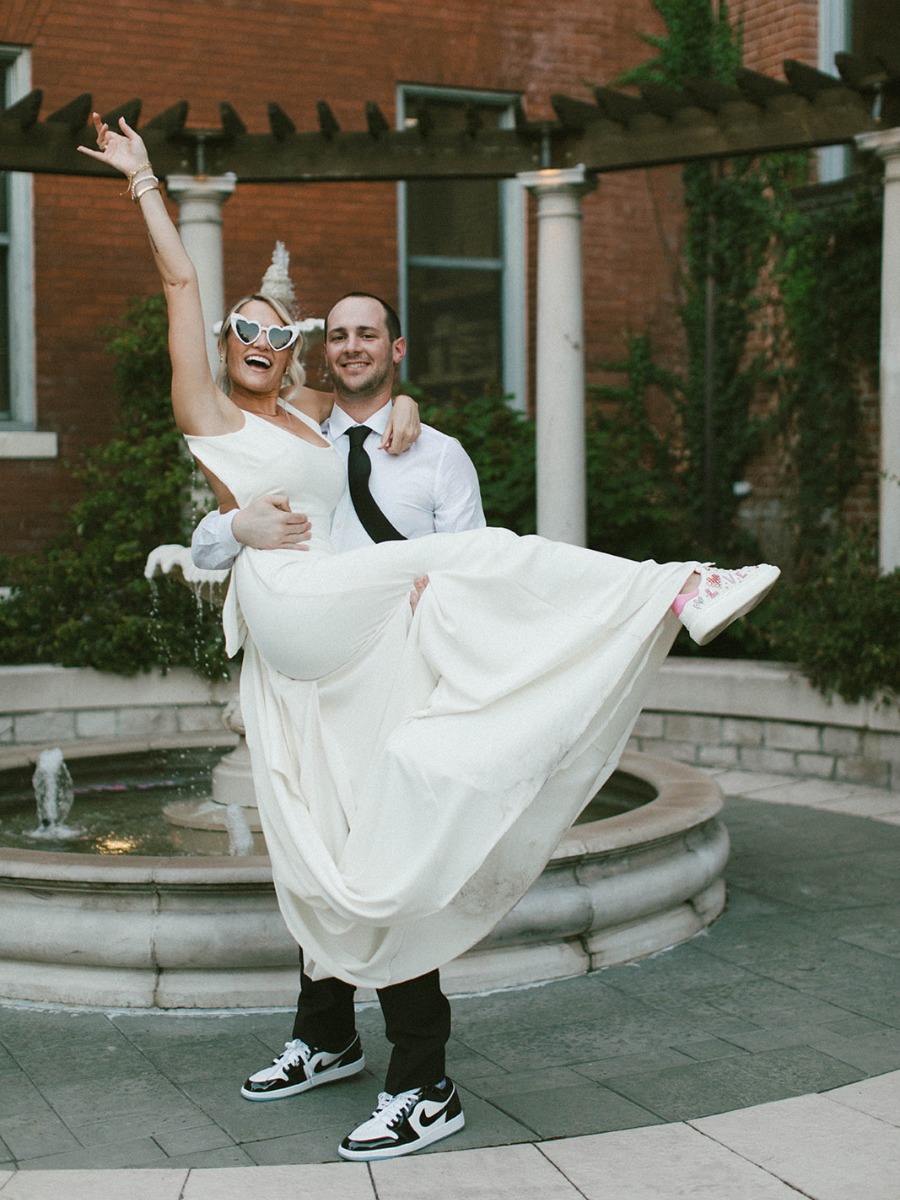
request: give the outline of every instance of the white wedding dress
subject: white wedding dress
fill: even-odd
[[[228,652],[245,645],[240,694],[258,802],[281,910],[314,978],[333,975],[354,984],[381,988],[439,967],[483,938],[539,875],[562,835],[616,765],[644,697],[680,626],[670,604],[697,564],[633,562],[498,529],[441,534],[333,555],[327,538],[331,514],[345,486],[345,468],[331,446],[310,444],[252,413],[241,429],[228,435],[186,438],[192,453],[229,487],[241,507],[263,494],[285,493],[293,509],[310,515],[314,535],[308,552],[243,550],[234,566],[224,616]],[[431,579],[413,618],[408,602],[413,579],[426,574]]]

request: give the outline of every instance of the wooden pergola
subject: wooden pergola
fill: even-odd
[[[155,169],[179,205],[186,235],[185,207],[193,205],[189,224],[208,324],[222,316],[220,207],[238,182],[285,183],[516,177],[534,194],[538,221],[537,378],[538,531],[550,537],[583,544],[585,531],[583,318],[580,225],[582,197],[606,172],[853,143],[882,155],[886,165],[881,368],[882,455],[881,558],[883,569],[900,568],[900,72],[882,63],[840,54],[834,76],[789,59],[780,80],[742,69],[733,88],[702,77],[686,79],[681,89],[646,83],[634,94],[596,85],[590,100],[552,95],[553,119],[532,121],[520,106],[512,129],[487,128],[474,105],[464,111],[458,128],[445,128],[422,99],[403,129],[393,129],[375,103],[365,104],[364,129],[342,130],[326,100],[317,103],[317,128],[302,132],[278,103],[269,103],[267,132],[251,132],[229,102],[222,102],[217,128],[189,126],[187,101],[180,101],[139,127]],[[37,89],[0,113],[0,170],[79,176],[109,176],[110,170],[76,150],[88,138],[92,96],[83,94],[41,120],[42,92]],[[103,115],[112,126],[121,115],[137,128],[142,114],[142,102],[136,98]]]
[[[465,111],[459,130],[438,129],[424,99],[404,129],[394,129],[374,102],[365,104],[365,130],[342,130],[326,100],[317,103],[318,128],[303,132],[277,103],[268,104],[268,132],[252,134],[229,102],[221,102],[218,128],[197,128],[187,125],[189,105],[183,100],[146,122],[140,130],[159,174],[223,175],[232,172],[241,182],[274,183],[452,178],[507,178],[538,169],[567,169],[581,164],[589,174],[691,161],[849,143],[860,133],[900,122],[887,114],[900,106],[900,78],[882,66],[839,54],[837,77],[792,60],[784,63],[785,81],[741,70],[733,88],[705,79],[687,79],[682,90],[647,83],[634,95],[597,85],[591,102],[559,94],[551,97],[555,120],[530,121],[520,106],[513,129],[485,128],[474,105]],[[109,174],[103,165],[77,153],[92,109],[92,96],[83,94],[41,120],[42,92],[36,89],[0,114],[0,169],[87,176]],[[136,128],[142,113],[142,102],[135,98],[103,115],[112,126],[121,115]],[[880,119],[872,115],[876,98],[883,108]]]

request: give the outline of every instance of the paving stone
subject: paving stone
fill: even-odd
[[[895,1071],[881,1076],[837,1089],[829,1093],[828,1099],[872,1116],[900,1127],[900,1071]]]
[[[706,991],[705,1003],[729,1017],[740,1019],[745,1025],[752,1023],[760,1029],[772,1029],[803,1022],[823,1022],[829,1018],[836,1019],[842,1015],[840,1009],[815,996],[806,994],[775,979],[755,978],[732,987],[722,988],[712,987]],[[731,1035],[722,1033],[726,1038]]]
[[[702,1133],[782,1179],[803,1194],[821,1200],[896,1200],[900,1166],[900,1130],[820,1096],[806,1096],[762,1106],[751,1113],[730,1113],[691,1122]]]
[[[315,1089],[297,1096],[273,1102],[248,1102],[234,1089],[225,1094],[213,1090],[197,1101],[208,1117],[219,1125],[237,1143],[242,1145],[299,1134],[307,1135],[319,1132],[330,1149],[335,1135],[339,1133],[338,1140],[365,1118],[375,1106],[381,1084],[366,1073],[338,1083]]]
[[[900,957],[900,904],[881,904],[867,907],[864,913],[856,909],[850,911],[804,914],[798,917],[798,924],[820,935],[896,959]]]
[[[777,1025],[773,1028],[753,1031],[744,1034],[734,1033],[727,1040],[744,1050],[754,1053],[802,1045],[810,1045],[828,1052],[826,1047],[809,1039],[817,1027],[804,1023],[797,1025]],[[830,1035],[832,1041],[836,1043],[841,1040],[834,1035]]]
[[[491,1097],[494,1105],[531,1130],[541,1139],[601,1132],[608,1130],[637,1127],[656,1123],[659,1119],[654,1113],[609,1089],[584,1082],[581,1086],[560,1087],[530,1091],[524,1089]]]
[[[834,935],[829,931],[828,916],[821,919],[821,928],[811,923],[819,918],[819,913],[807,918],[801,914],[791,915],[734,911],[730,914],[726,924],[713,926],[704,942],[704,950],[714,956],[754,971],[761,960],[770,965],[783,961],[790,963],[810,953],[830,954],[836,951]],[[859,914],[854,910],[851,925],[860,919]]]
[[[768,772],[756,770],[742,770],[738,771],[725,771],[714,775],[716,781],[722,789],[726,797],[743,797],[750,796],[763,789],[784,783],[785,777],[783,773]]]
[[[733,1040],[727,1040],[723,1038],[710,1038],[702,1037],[695,1041],[677,1044],[672,1048],[690,1059],[702,1062],[731,1057],[744,1052],[742,1048]],[[738,1036],[737,1030],[733,1036]]]
[[[367,1168],[361,1164],[342,1163],[307,1166],[301,1171],[289,1166],[255,1167],[238,1172],[225,1170],[192,1170],[184,1187],[181,1200],[246,1200],[251,1197],[255,1200],[323,1200],[374,1200],[376,1194],[372,1185]]]
[[[447,1070],[453,1078],[464,1078],[470,1083],[484,1076],[496,1073],[498,1066],[486,1053],[480,1053],[467,1045],[457,1037],[451,1036],[446,1049]],[[489,1046],[484,1048],[489,1051]]]
[[[353,1125],[347,1124],[340,1125],[336,1122],[330,1127],[313,1131],[297,1132],[276,1137],[242,1142],[241,1148],[256,1166],[274,1166],[284,1164],[300,1165],[329,1163],[338,1159],[337,1146]]]
[[[255,1162],[245,1149],[234,1144],[201,1151],[187,1152],[169,1157],[171,1167],[194,1169],[203,1168],[247,1168],[256,1166]]]
[[[182,1099],[181,1103],[170,1107],[109,1115],[97,1120],[89,1110],[77,1119],[69,1118],[68,1125],[84,1147],[99,1147],[112,1143],[138,1140],[145,1136],[153,1137],[158,1144],[163,1145],[168,1138],[191,1137],[194,1133],[210,1127],[209,1116],[199,1108]],[[228,1137],[221,1130],[221,1138]]]
[[[57,1171],[41,1170],[21,1171],[7,1183],[2,1192],[4,1200],[46,1200],[50,1197],[60,1197],[64,1200],[122,1200],[123,1196],[130,1200],[180,1200],[188,1172],[176,1169],[129,1171],[112,1169],[102,1172],[89,1169],[70,1169],[61,1177]]]
[[[880,1032],[889,1027],[865,1017],[848,1017],[839,1021],[826,1023],[824,1028],[844,1038],[852,1038],[872,1033]]]
[[[251,1033],[246,1033],[233,1025],[196,1025],[192,1022],[184,1022],[167,1030],[160,1021],[147,1025],[119,1021],[120,1026],[131,1043],[172,1081],[211,1079],[218,1081],[221,1086],[239,1088],[247,1076],[270,1062],[283,1048],[283,1042],[273,1050]]]
[[[616,988],[634,997],[638,997],[648,1003],[657,1004],[676,992],[704,991],[709,988],[723,985],[734,986],[751,981],[755,977],[740,965],[705,952],[705,940],[692,942],[639,964],[639,969],[621,969],[609,978]]]
[[[579,1193],[536,1147],[516,1146],[486,1150],[474,1150],[445,1156],[440,1162],[440,1191],[454,1200],[578,1200]],[[371,1174],[379,1200],[407,1200],[434,1195],[435,1189],[434,1168],[426,1155],[417,1154],[388,1163],[372,1163]]]
[[[195,1106],[165,1078],[147,1068],[140,1078],[124,1077],[120,1079],[62,1081],[44,1086],[44,1094],[63,1120],[74,1129],[101,1130],[104,1124],[130,1123],[137,1119],[166,1128],[177,1127],[183,1123],[192,1123],[196,1112]]]
[[[50,1107],[45,1097],[22,1070],[4,1072],[0,1096],[0,1126],[7,1117],[14,1117],[33,1113],[38,1114],[51,1112]]]
[[[867,1072],[875,1072],[900,1069],[900,1030],[885,1030],[881,1032],[850,1038],[846,1038],[813,1030],[807,1040],[807,1044],[831,1056]]]
[[[22,1169],[53,1170],[127,1168],[140,1168],[158,1166],[167,1163],[167,1156],[150,1137],[98,1147],[73,1149],[69,1151],[35,1157],[19,1164]],[[132,1199],[130,1191],[126,1190],[126,1194]]]
[[[0,1134],[12,1157],[21,1163],[31,1158],[81,1148],[81,1143],[53,1111],[47,1109],[39,1112],[30,1112],[4,1116],[0,1121]]]
[[[169,1157],[235,1146],[233,1140],[213,1122],[208,1121],[204,1124],[187,1129],[159,1132],[154,1132],[153,1138]]]
[[[607,1080],[607,1086],[669,1121],[690,1119],[697,1116],[760,1104],[772,1099],[840,1086],[859,1074],[855,1068],[806,1047],[797,1047],[764,1054],[739,1056],[698,1063],[690,1067],[676,1067],[632,1077],[620,1077]]]
[[[803,911],[829,911],[883,903],[885,896],[885,875],[896,863],[896,851],[862,855],[854,854],[831,858],[826,872],[820,863],[808,858],[780,863],[776,861],[736,862],[728,867],[728,881],[787,901]]]
[[[725,1197],[729,1200],[797,1200],[797,1192],[758,1167],[684,1125],[678,1124],[551,1142],[541,1146],[542,1153],[561,1170],[586,1200],[610,1200],[615,1197],[630,1200],[675,1200],[682,1197]]]
[[[816,1002],[827,1007],[842,1006],[844,995],[857,989],[864,979],[869,998],[897,996],[897,962],[891,958],[870,952],[841,941],[835,941],[830,951],[821,950],[815,954],[810,953],[794,962],[780,960],[770,964],[765,959],[756,964],[758,970],[777,976],[777,987],[795,993],[800,1001],[822,997]]]
[[[467,1084],[467,1090],[485,1099],[491,1100],[520,1092],[538,1093],[550,1090],[585,1084],[585,1076],[577,1070],[566,1067],[539,1071],[504,1072],[485,1077]]]
[[[839,1006],[848,1012],[875,1020],[895,1028],[900,1028],[900,996],[895,991],[886,993],[879,990],[874,992],[867,988],[865,979],[857,981],[835,982],[830,989],[831,999]]]
[[[590,1063],[579,1064],[572,1068],[574,1073],[601,1082],[607,1078],[624,1074],[638,1074],[644,1071],[653,1071],[676,1065],[682,1065],[691,1061],[691,1057],[675,1049],[667,1047],[654,1052],[621,1056]]]

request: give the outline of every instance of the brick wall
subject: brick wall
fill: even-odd
[[[0,42],[31,46],[33,86],[44,89],[43,117],[86,91],[102,111],[140,95],[145,121],[184,97],[191,125],[219,125],[218,104],[226,98],[254,132],[266,130],[266,102],[276,99],[302,129],[316,128],[315,102],[326,98],[344,128],[364,128],[364,101],[375,100],[392,120],[396,84],[405,82],[521,92],[531,118],[552,117],[549,97],[555,90],[590,99],[585,82],[608,83],[652,53],[639,33],[660,33],[663,25],[649,0],[601,4],[593,0],[570,0],[551,11],[537,0],[449,0],[438,6],[412,0],[362,0],[350,8],[301,0],[224,5],[208,0],[159,0],[151,6],[130,0],[96,0],[88,16],[81,0],[10,1],[0,13]],[[116,414],[111,361],[102,351],[104,327],[118,320],[129,298],[158,290],[140,220],[118,185],[107,181],[42,177],[35,182],[35,231],[38,422],[59,435],[59,462],[0,461],[0,553],[40,546],[59,524],[76,491],[63,463],[107,437]],[[290,248],[297,290],[307,314],[321,314],[332,297],[351,287],[397,296],[396,195],[394,184],[365,184],[239,186],[223,210],[226,295],[239,294],[257,283],[278,237]],[[662,361],[677,366],[683,350],[674,308],[677,301],[681,210],[680,170],[670,168],[608,175],[584,202],[586,353],[589,380],[599,379],[598,361],[620,356],[627,333],[649,329]],[[747,65],[775,74],[786,56],[815,62],[816,0],[756,3],[731,6],[745,20]]]

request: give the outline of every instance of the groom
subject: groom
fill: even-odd
[[[349,485],[335,510],[330,538],[336,553],[388,539],[467,530],[485,526],[475,468],[459,442],[426,425],[412,448],[401,456],[378,452],[390,411],[395,371],[407,349],[394,308],[374,295],[359,292],[342,296],[326,316],[324,353],[336,394],[335,407],[323,430],[347,461]],[[385,1086],[375,1113],[342,1141],[338,1153],[350,1160],[383,1159],[414,1152],[463,1128],[464,1117],[456,1087],[445,1075],[445,1046],[450,1034],[450,1007],[435,972],[377,990],[392,1050]],[[240,1091],[249,1101],[277,1100],[359,1073],[366,1063],[355,1027],[354,987],[335,978],[312,981],[305,973],[301,948],[301,988],[290,1042],[272,1065],[249,1077]],[[193,535],[193,559],[199,567],[213,570],[231,566],[243,543],[259,549],[302,548],[311,528],[303,515],[290,512],[285,498],[268,496],[230,514],[209,513]]]

